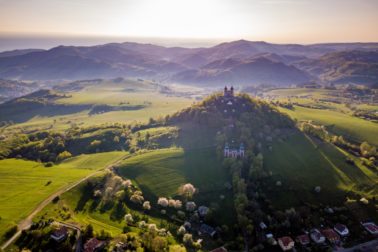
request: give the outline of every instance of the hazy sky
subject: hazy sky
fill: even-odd
[[[4,37],[16,35],[46,35],[55,36],[62,35],[85,36],[138,37],[210,39],[218,39],[231,40],[236,39],[263,40],[271,42],[293,42],[302,43],[352,41],[378,41],[378,0],[0,0],[0,36]]]

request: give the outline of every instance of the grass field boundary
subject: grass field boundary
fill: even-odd
[[[129,157],[129,154],[125,154],[127,155],[122,156],[111,163],[106,165],[101,169],[97,170],[83,178],[69,185],[65,186],[61,188],[57,191],[49,196],[44,200],[38,204],[32,212],[23,220],[19,222],[18,226],[18,230],[11,238],[4,242],[2,246],[1,247],[2,250],[4,250],[18,238],[21,234],[23,230],[29,229],[32,223],[32,219],[55,198],[68,191],[74,188],[83,182],[96,175],[99,174],[105,170],[112,167],[116,164]]]

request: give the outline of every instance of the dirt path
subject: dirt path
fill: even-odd
[[[35,216],[44,208],[56,197],[57,197],[66,192],[72,189],[81,183],[98,174],[105,170],[105,169],[110,168],[128,157],[128,155],[125,155],[118,159],[112,163],[99,170],[98,170],[75,182],[60,189],[54,193],[37,205],[35,209],[23,220],[19,222],[18,227],[18,231],[0,247],[2,248],[0,249],[4,250],[11,244],[16,241],[16,240],[21,234],[22,230],[24,230],[29,229],[32,224],[32,221]]]

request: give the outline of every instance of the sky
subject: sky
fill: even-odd
[[[324,42],[373,42],[378,41],[378,0],[0,0],[0,48],[5,45],[17,47],[21,47],[23,43],[38,46],[38,41],[54,44],[60,41],[68,43],[97,43],[107,40],[116,42],[126,39],[148,41],[170,41],[174,43],[181,43],[185,41],[191,41],[199,44],[209,42],[227,41],[241,39],[265,41],[279,43],[301,43],[306,44]]]

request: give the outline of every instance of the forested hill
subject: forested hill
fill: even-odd
[[[199,125],[203,125],[212,128],[220,128],[234,124],[244,122],[249,125],[251,129],[256,129],[264,127],[266,125],[281,127],[290,127],[294,124],[287,116],[281,113],[275,108],[263,101],[252,98],[246,94],[238,94],[231,98],[227,98],[220,93],[217,93],[210,96],[201,102],[176,113],[169,117],[168,122],[171,123],[179,123],[192,122]]]
[[[238,94],[231,98],[224,97],[220,92],[211,96],[199,103],[174,114],[166,119],[168,124],[180,127],[179,144],[185,146],[187,145],[194,146],[202,145],[207,147],[213,143],[219,147],[228,141],[244,142],[250,149],[255,148],[257,143],[262,140],[270,139],[274,136],[279,134],[280,129],[294,128],[294,122],[287,116],[281,113],[276,109],[264,101],[254,99],[246,94]],[[217,144],[214,143],[217,139]]]

